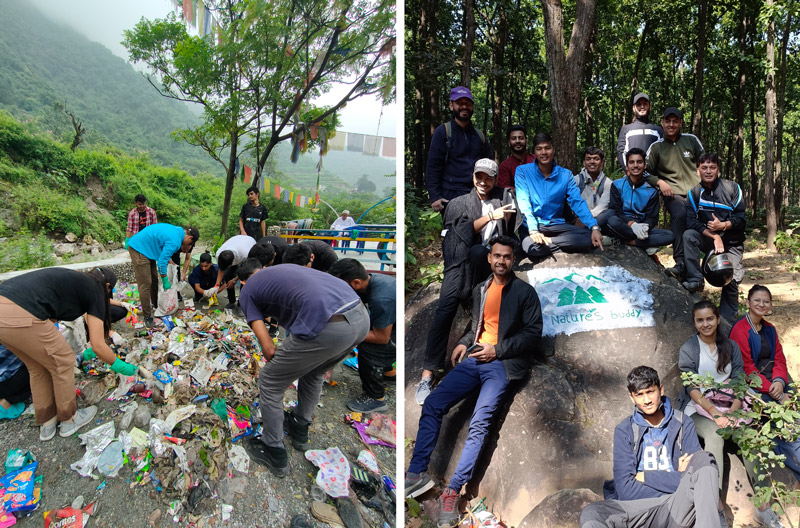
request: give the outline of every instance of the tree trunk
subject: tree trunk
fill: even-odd
[[[774,0],[766,0],[765,7],[770,14],[766,32],[766,54],[767,68],[765,85],[766,89],[765,127],[766,131],[764,169],[766,222],[767,230],[767,249],[773,252],[777,251],[774,241],[777,231],[777,214],[775,200],[775,143],[776,109],[775,72],[775,29]]]
[[[746,59],[748,48],[748,36],[751,24],[750,12],[745,0],[740,5],[739,23],[737,34],[739,53],[736,93],[734,100],[735,146],[735,163],[733,171],[733,176],[739,185],[743,186],[744,157],[744,125],[746,82],[750,63]]]
[[[638,91],[638,80],[640,68],[645,47],[645,40],[647,35],[650,30],[650,21],[648,18],[645,22],[639,42],[631,83],[630,98],[626,101],[625,112],[625,123],[629,123],[633,120],[632,109],[632,101],[634,96]]]
[[[706,30],[707,8],[707,0],[700,0],[699,5],[697,31],[697,51],[694,71],[695,75],[695,83],[693,99],[692,133],[698,137],[701,137],[702,114],[703,94],[704,68],[704,57],[706,49]]]
[[[779,58],[778,76],[779,80],[778,89],[776,139],[775,172],[776,191],[775,206],[778,212],[778,226],[783,230],[785,217],[785,206],[789,204],[786,198],[787,188],[782,169],[783,149],[783,137],[785,102],[786,75],[787,50],[792,20],[792,0],[787,7],[787,11]]]
[[[580,98],[582,90],[583,72],[595,20],[596,0],[578,0],[568,49],[565,56],[562,4],[560,0],[541,0],[544,11],[546,60],[550,97],[552,132],[557,159],[561,165],[576,173],[577,162],[576,149]]]
[[[757,142],[757,126],[755,114],[755,83],[751,83],[750,96],[750,123],[751,127],[750,140],[750,208],[754,216],[757,210],[758,202],[758,193],[759,183],[756,170],[758,157]]]
[[[492,111],[492,123],[495,158],[502,160],[502,155],[505,137],[503,123],[503,114],[502,116],[505,90],[505,80],[506,76],[504,52],[508,38],[508,19],[506,10],[500,4],[498,13],[497,28],[495,34],[495,44],[493,52],[494,58],[494,67],[492,71],[492,75],[495,87]]]
[[[230,133],[230,152],[228,164],[223,207],[221,228],[220,229],[220,240],[223,241],[226,239],[232,192],[236,176],[235,169],[238,152],[238,142],[239,136],[238,132]]]
[[[462,59],[461,80],[461,84],[467,88],[471,88],[471,70],[472,58],[476,29],[476,25],[474,9],[474,0],[463,0],[463,25],[464,33],[463,37],[464,43]]]

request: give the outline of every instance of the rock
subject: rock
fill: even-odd
[[[574,528],[579,526],[580,513],[585,506],[593,502],[600,501],[603,497],[588,489],[567,489],[561,490],[547,497],[534,508],[519,524],[519,528]]]
[[[648,281],[653,303],[649,325],[611,329],[611,317],[596,329],[543,338],[540,362],[535,363],[531,376],[516,387],[500,409],[466,491],[473,496],[487,496],[486,503],[497,516],[516,526],[530,511],[530,505],[539,503],[558,490],[587,488],[601,493],[603,480],[611,477],[613,431],[618,422],[632,411],[632,405],[625,387],[625,377],[633,367],[644,364],[657,368],[668,396],[675,396],[680,386],[677,358],[679,348],[694,332],[689,312],[694,299],[641,250],[624,246],[616,246],[584,255],[560,255],[537,265],[535,269],[563,273],[559,268],[600,267],[618,266],[635,277]],[[407,305],[405,415],[405,437],[415,439],[421,407],[415,403],[414,390],[421,373],[427,335],[438,297],[438,284],[418,292]],[[461,453],[475,399],[471,397],[454,407],[444,420],[428,471],[433,476],[444,478],[452,475]],[[453,325],[448,353],[469,323],[468,315],[461,310]],[[615,300],[604,304],[574,304],[575,313],[588,311],[588,306],[607,311],[622,306]],[[531,267],[527,259],[516,275],[526,281]],[[574,287],[564,270],[563,287]],[[561,301],[561,295],[551,295],[552,306]],[[543,312],[544,317],[552,316],[554,308]],[[601,293],[606,286],[598,283]],[[626,281],[616,281],[617,288]]]
[[[75,253],[77,247],[73,244],[65,243],[56,243],[53,247],[54,251],[57,256],[71,255]]]
[[[90,253],[92,256],[96,256],[101,254],[101,250],[99,248],[95,247],[90,250]]]
[[[91,245],[93,241],[93,238],[89,233],[82,238],[83,243],[87,245]]]
[[[68,242],[72,243],[76,242],[78,238],[74,233],[70,232],[65,235],[65,240]]]

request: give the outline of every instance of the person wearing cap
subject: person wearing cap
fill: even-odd
[[[511,151],[511,155],[500,163],[497,180],[497,186],[504,188],[515,188],[514,178],[517,166],[534,162],[534,156],[527,151],[527,132],[525,127],[521,125],[513,125],[508,129],[507,138],[509,147]]]
[[[632,148],[639,148],[646,152],[650,145],[664,137],[664,132],[661,127],[651,122],[649,118],[651,107],[651,103],[648,95],[644,93],[637,93],[633,99],[633,113],[634,117],[632,122],[623,126],[620,130],[618,137],[617,148],[617,160],[620,168],[624,171],[626,167],[626,153]]]
[[[330,227],[331,230],[336,230],[341,231],[337,236],[345,237],[349,236],[351,232],[343,230],[356,225],[354,219],[350,215],[350,210],[342,210],[341,216],[337,217]],[[342,243],[342,247],[349,247],[350,241],[345,239]],[[336,240],[332,245],[336,246]]]
[[[157,280],[160,274],[162,285],[166,291],[172,286],[166,276],[168,262],[174,253],[179,250],[187,252],[199,238],[198,230],[193,227],[181,227],[162,223],[158,223],[147,227],[135,235],[129,240],[127,245],[140,297],[142,313],[147,326],[153,326],[153,310],[157,306],[158,292]]]
[[[647,152],[646,165],[650,174],[647,178],[648,183],[658,189],[664,198],[664,205],[670,214],[671,220],[670,226],[674,236],[673,249],[674,267],[664,270],[668,275],[680,280],[684,279],[686,269],[684,263],[683,234],[686,229],[686,197],[689,190],[699,183],[697,163],[704,150],[698,138],[691,134],[681,132],[683,117],[681,111],[674,107],[669,107],[664,111],[661,123],[664,130],[664,137],[652,144]]]
[[[556,251],[568,253],[586,252],[595,247],[602,247],[602,236],[597,222],[590,212],[586,203],[582,198],[578,187],[570,170],[560,166],[555,161],[555,151],[552,138],[548,133],[538,133],[533,137],[535,162],[530,164],[520,166],[517,170],[515,180],[516,184],[517,202],[530,234],[522,239],[522,248],[534,263]],[[565,200],[585,227],[565,222],[564,209]]]
[[[484,134],[473,126],[471,120],[474,110],[474,102],[470,89],[459,85],[450,91],[449,106],[452,116],[451,120],[436,128],[432,137],[426,167],[426,185],[433,210],[441,212],[451,199],[469,193],[472,188],[472,169],[477,160],[483,158],[495,159],[491,145]]]
[[[452,200],[445,209],[443,250],[444,272],[439,301],[427,338],[422,377],[416,389],[416,400],[421,406],[432,389],[434,373],[444,368],[445,353],[451,326],[459,305],[468,298],[474,286],[488,277],[491,273],[488,261],[488,243],[495,235],[512,235],[522,220],[515,213],[516,208],[513,190],[496,187],[497,165],[492,159],[484,158],[476,160],[473,171],[473,191]]]
[[[689,291],[701,291],[704,287],[703,275],[700,270],[700,253],[727,253],[734,268],[734,273],[732,281],[722,288],[719,307],[722,318],[733,324],[737,319],[739,285],[745,275],[742,262],[746,223],[745,204],[740,186],[733,181],[719,178],[720,170],[719,158],[716,153],[704,153],[698,158],[697,167],[700,183],[691,189],[687,196],[687,228],[683,235],[687,280],[681,284]]]

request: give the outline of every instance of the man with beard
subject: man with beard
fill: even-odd
[[[369,274],[358,260],[346,258],[335,262],[329,270],[330,274],[349,284],[367,306],[370,319],[370,329],[366,337],[358,346],[358,370],[363,392],[361,396],[347,402],[347,407],[353,411],[367,413],[386,410],[384,371],[391,368],[396,359],[395,332],[396,308],[396,278],[379,273]]]
[[[648,94],[643,93],[637,93],[633,99],[633,108],[634,120],[620,129],[617,146],[618,165],[624,172],[626,165],[626,154],[632,148],[639,148],[646,152],[652,143],[656,142],[663,137],[664,133],[661,127],[650,122],[649,115],[651,109],[651,105]]]
[[[493,275],[473,290],[472,326],[452,352],[451,359],[454,367],[425,401],[421,415],[413,455],[406,474],[405,487],[407,497],[415,497],[431,488],[433,483],[425,472],[437,442],[444,415],[457,403],[475,391],[479,392],[470,423],[469,430],[457,468],[440,498],[439,526],[448,526],[456,523],[459,517],[458,499],[462,486],[470,480],[488,432],[510,384],[525,377],[531,366],[533,356],[539,349],[543,323],[539,298],[533,287],[517,277],[513,271],[515,239],[502,235],[491,240],[488,260]]]
[[[444,210],[448,201],[459,196],[469,193],[472,187],[471,175],[474,164],[480,158],[495,158],[491,146],[484,134],[472,125],[471,120],[474,110],[473,98],[470,90],[462,85],[451,89],[449,107],[453,118],[435,130],[431,140],[426,169],[426,183],[432,208],[438,212]]]
[[[514,179],[516,168],[521,165],[534,162],[534,156],[527,152],[527,133],[525,127],[521,125],[512,125],[509,129],[507,138],[509,146],[511,150],[511,155],[500,164],[498,173],[497,186],[504,188],[515,188]]]
[[[433,388],[434,373],[443,370],[450,328],[460,303],[467,300],[474,285],[486,279],[491,272],[487,263],[488,243],[495,235],[512,235],[518,225],[512,190],[495,187],[497,164],[492,160],[483,158],[477,161],[474,168],[474,191],[453,200],[445,210],[444,219],[445,238],[443,242],[444,275],[435,315],[428,334],[422,377],[417,386],[415,397],[418,404],[422,405]]]

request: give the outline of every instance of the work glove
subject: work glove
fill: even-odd
[[[164,290],[168,290],[171,288],[171,284],[167,278],[166,276],[162,276],[161,279]]]
[[[130,237],[126,237],[123,243],[123,248],[127,250],[129,247],[129,245]]]
[[[114,362],[110,367],[113,372],[127,376],[135,375],[137,371],[137,367],[118,358]]]
[[[93,350],[93,348],[89,347],[82,352],[82,355],[83,361],[89,361],[94,359],[97,357]]]
[[[133,313],[134,309],[134,307],[132,304],[125,302],[121,302],[121,306],[129,313]]]
[[[203,295],[204,298],[209,298],[218,293],[219,288],[215,286],[206,290],[205,291]]]
[[[649,225],[644,223],[632,223],[631,228],[634,233],[639,240],[643,240],[648,238]]]
[[[117,332],[116,332],[110,336],[111,340],[116,346],[121,346],[125,343],[125,339]]]

